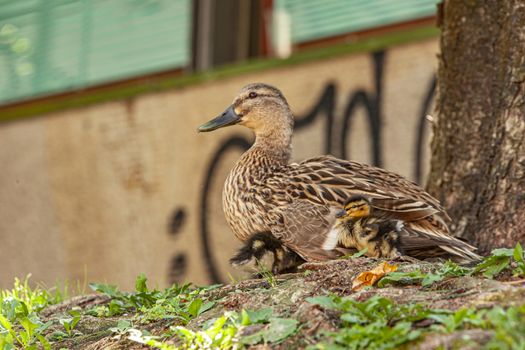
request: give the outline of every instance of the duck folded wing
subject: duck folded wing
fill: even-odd
[[[275,208],[268,214],[272,218],[273,224],[271,230],[275,237],[282,241],[284,245],[293,250],[308,262],[317,261],[324,261],[338,258],[346,252],[336,250],[325,250],[322,248],[327,239],[338,239],[330,236],[330,231],[335,221],[335,214],[338,209],[332,209],[326,206],[313,204],[306,201],[297,201],[288,205]]]
[[[452,236],[443,233],[443,230],[438,229],[438,224],[432,221],[432,216],[425,219],[411,222],[402,229],[399,234],[401,248],[409,255],[425,258],[425,257],[442,256],[446,258],[450,258],[459,263],[466,263],[479,260],[482,258],[475,252],[476,248],[471,245]]]
[[[309,159],[297,164],[290,165],[298,175],[309,175],[312,182],[337,194],[337,201],[343,201],[351,195],[361,195],[376,200],[378,208],[391,211],[404,212],[418,211],[423,212],[438,212],[448,219],[441,204],[417,184],[395,173],[369,165],[335,158],[331,156],[323,156]]]
[[[439,216],[440,211],[436,208],[422,201],[411,199],[413,198],[371,198],[371,205],[376,215],[386,219],[399,220],[406,222],[417,221],[428,217],[432,217],[437,213]],[[446,225],[441,218],[436,218],[446,231]]]

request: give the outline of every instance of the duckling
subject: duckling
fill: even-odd
[[[323,261],[338,258],[342,253],[338,249],[324,250],[323,245],[336,219],[335,214],[345,203],[347,199],[355,195],[363,195],[370,199],[374,208],[390,215],[391,219],[403,221],[406,232],[416,233],[416,237],[432,237],[431,242],[440,242],[439,247],[448,252],[459,262],[469,262],[481,258],[474,252],[476,248],[451,236],[447,224],[450,219],[438,201],[416,184],[395,173],[365,164],[336,158],[328,155],[308,159],[298,163],[289,163],[294,120],[292,112],[281,90],[266,84],[256,83],[245,86],[227,109],[222,114],[199,127],[198,132],[208,132],[224,127],[238,124],[251,129],[255,135],[255,142],[239,159],[228,175],[223,190],[223,209],[228,223],[237,238],[246,242],[252,234],[259,232],[269,232],[285,246],[307,261]],[[425,256],[427,247],[414,241],[415,249]]]
[[[329,234],[337,237],[338,244],[348,248],[355,248],[360,251],[366,249],[365,256],[374,257],[395,258],[400,256],[399,245],[399,231],[403,224],[399,221],[378,217],[372,215],[372,207],[368,199],[362,196],[353,196],[345,204],[343,209],[336,214],[336,222]],[[324,248],[333,249],[334,247],[324,244]],[[326,242],[334,241],[328,238]]]
[[[336,214],[336,221],[323,246],[324,249],[335,249],[334,241],[337,245],[349,248],[354,248],[358,250],[367,249],[366,256],[374,257],[416,259],[425,260],[454,259],[454,254],[449,252],[461,246],[456,238],[430,235],[406,227],[402,221],[393,219],[391,214],[375,209],[369,199],[358,195],[349,199],[342,210]]]
[[[252,235],[239,250],[235,256],[230,259],[230,263],[234,266],[244,265],[254,260],[259,263],[268,252],[273,254],[272,272],[274,275],[289,272],[294,272],[297,266],[305,262],[305,261],[298,255],[285,246],[269,232],[260,232]]]

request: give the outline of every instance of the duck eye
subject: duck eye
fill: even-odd
[[[250,92],[248,96],[250,99],[253,99],[257,97],[258,96],[256,92]]]

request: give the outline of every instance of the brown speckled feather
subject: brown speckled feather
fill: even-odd
[[[273,226],[272,233],[286,245],[297,253],[304,259],[308,261],[319,261],[328,260],[336,258],[340,255],[338,251],[334,250],[327,250],[319,249],[323,244],[326,238],[327,233],[335,221],[335,211],[330,212],[329,206],[321,205],[317,205],[307,201],[297,200],[288,205],[278,207],[270,211],[268,216],[272,222],[279,223]]]

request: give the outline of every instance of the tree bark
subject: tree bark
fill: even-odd
[[[453,220],[452,231],[480,248],[480,252],[485,253],[496,247],[513,246],[518,242],[525,243],[525,0],[501,0],[473,1],[444,1],[441,13],[441,53],[439,58],[437,116],[433,127],[432,156],[428,188],[429,192],[441,199]]]

